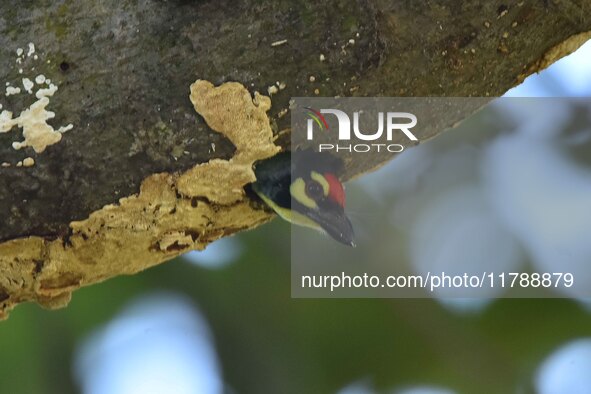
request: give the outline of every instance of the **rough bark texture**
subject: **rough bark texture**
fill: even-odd
[[[12,142],[22,140],[19,128],[0,135],[0,197],[0,317],[19,302],[34,300],[50,307],[63,305],[75,288],[124,273],[133,273],[236,231],[253,227],[272,217],[245,197],[242,186],[254,179],[249,165],[277,150],[269,138],[289,128],[288,99],[295,96],[496,96],[573,50],[590,38],[591,20],[588,1],[472,1],[441,0],[428,2],[382,0],[278,1],[167,1],[145,0],[21,1],[11,0],[0,3],[0,82],[22,87],[22,79],[44,75],[59,87],[47,107],[57,115],[49,122],[55,126],[73,124],[60,141],[41,152],[12,149]],[[1,109],[18,113],[35,102],[34,96],[24,93],[0,97]],[[189,86],[196,80],[209,80],[215,85],[234,80],[248,89],[234,83],[215,90],[206,82],[195,84],[189,101]],[[273,104],[259,96],[252,99],[253,92],[272,93]],[[289,133],[282,133],[276,144],[286,146]],[[34,159],[34,166],[16,166],[28,157]],[[444,127],[462,119],[459,115],[445,120]],[[443,128],[420,135],[423,140],[440,132]],[[28,43],[35,43],[35,53],[28,56]],[[24,48],[24,54],[16,55],[17,48]],[[365,170],[380,163],[367,163]]]

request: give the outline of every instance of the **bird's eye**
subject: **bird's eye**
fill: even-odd
[[[315,200],[320,198],[324,195],[324,191],[322,185],[316,181],[313,181],[313,180],[306,183],[306,193],[310,198],[315,199]]]

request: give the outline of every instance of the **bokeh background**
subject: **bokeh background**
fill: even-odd
[[[292,299],[290,295],[290,225],[277,220],[258,229],[215,242],[202,252],[194,252],[134,276],[118,278],[77,291],[67,309],[47,311],[33,304],[18,306],[0,326],[0,393],[74,393],[109,394],[162,393],[310,393],[365,394],[531,393],[552,394],[591,393],[591,302],[574,298],[550,299]],[[545,128],[548,113],[531,113],[532,118],[540,120],[537,126],[507,129],[477,115],[458,128],[405,153],[378,172],[359,179],[348,186],[353,193],[363,193],[369,204],[396,198],[402,224],[419,228],[425,212],[433,212],[442,225],[428,234],[433,240],[459,237],[490,230],[490,223],[501,223],[488,241],[503,237],[498,250],[510,248],[512,258],[522,264],[542,264],[547,259],[591,264],[586,239],[591,235],[591,181],[591,129],[565,121],[564,131]],[[585,97],[591,95],[591,42],[506,94],[515,97]],[[456,203],[462,192],[474,193],[475,188],[490,197],[481,206],[467,207]],[[576,227],[558,223],[565,206],[580,210],[582,219]],[[462,234],[461,218],[477,218],[484,227]],[[498,211],[490,201],[505,201],[512,211]],[[462,261],[462,248],[447,258]],[[382,181],[409,171],[395,183]],[[372,187],[376,178],[383,187]],[[410,236],[408,248],[414,247]]]

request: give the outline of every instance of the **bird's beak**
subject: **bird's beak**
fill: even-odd
[[[308,216],[333,238],[342,243],[349,246],[355,247],[353,226],[346,215],[343,209],[341,207],[328,210],[314,210],[309,212]]]

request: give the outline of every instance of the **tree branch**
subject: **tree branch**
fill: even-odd
[[[0,207],[0,316],[22,301],[35,301],[49,307],[64,306],[74,289],[121,274],[136,272],[239,230],[252,228],[272,218],[270,214],[244,197],[243,186],[254,179],[250,164],[277,151],[271,136],[289,128],[288,103],[293,96],[496,96],[575,49],[591,36],[591,20],[582,0],[548,2],[533,0],[507,4],[500,1],[461,2],[444,0],[425,3],[384,0],[274,1],[118,1],[41,2],[30,0],[14,5],[9,2],[0,3],[0,82],[11,83],[0,101],[5,117],[0,120]],[[422,139],[430,138],[460,120],[469,110],[442,120],[441,127],[426,131]],[[21,130],[16,124],[5,130],[16,114],[28,108],[38,109],[21,115],[19,122],[32,121]],[[193,85],[191,100],[186,97],[194,80],[209,80],[215,85],[236,80],[217,89],[205,81]],[[288,146],[289,133],[282,133],[275,145]],[[273,105],[261,96],[250,96],[256,91],[272,95]],[[376,167],[380,162],[369,162],[356,173]],[[12,148],[16,140],[36,147]],[[57,134],[55,129],[71,124],[73,129]],[[31,95],[23,77],[36,84]],[[38,94],[39,89],[51,89],[53,83],[59,90]],[[56,113],[48,125],[47,111]]]

